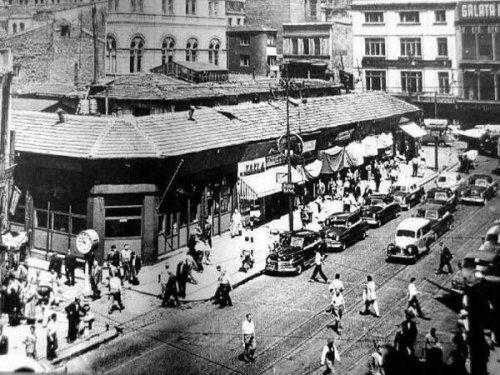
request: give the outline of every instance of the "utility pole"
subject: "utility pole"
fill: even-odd
[[[441,133],[436,133],[434,138],[434,142],[435,160],[435,171],[437,172],[439,168],[438,163],[438,152],[439,138],[439,134]],[[437,91],[435,91],[434,98],[434,118],[437,119]]]
[[[286,65],[286,124],[287,128],[286,132],[287,142],[287,180],[288,186],[292,186],[291,157],[291,136],[290,131],[289,108],[289,87],[290,83],[289,70],[289,65]],[[293,232],[293,190],[288,192],[289,214],[289,230]]]
[[[99,77],[99,50],[98,45],[97,22],[97,10],[95,0],[94,0],[92,10],[92,22],[93,44],[93,58],[94,62],[93,77],[93,84],[97,84]]]

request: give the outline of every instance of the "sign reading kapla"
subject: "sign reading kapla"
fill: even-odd
[[[459,16],[461,20],[492,19],[500,19],[500,2],[460,2],[459,5]]]

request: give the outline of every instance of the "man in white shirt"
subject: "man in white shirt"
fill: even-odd
[[[345,301],[343,295],[339,289],[335,289],[332,296],[331,303],[331,310],[334,317],[334,322],[333,327],[340,336],[342,331],[341,319],[344,311],[345,305]]]
[[[254,354],[256,349],[255,334],[255,324],[250,313],[248,313],[245,319],[242,324],[242,330],[244,349],[243,357],[246,363],[254,361]]]
[[[421,309],[420,303],[419,302],[417,296],[417,295],[421,293],[417,290],[415,283],[415,277],[411,277],[410,280],[408,287],[409,296],[408,301],[408,305],[409,309],[410,307],[414,309],[417,313],[420,318],[425,319],[426,319],[425,315]]]
[[[334,367],[335,362],[340,362],[340,357],[337,348],[336,348],[332,339],[328,339],[327,344],[323,348],[321,358],[321,365],[326,367],[324,374],[335,374]]]
[[[363,292],[363,298],[365,305],[365,310],[360,312],[361,315],[366,315],[371,313],[370,309],[372,306],[376,317],[380,317],[379,309],[378,307],[376,291],[376,287],[371,275],[367,275],[367,282],[365,285]]]
[[[322,266],[324,259],[324,258],[319,248],[317,250],[316,248],[315,259],[315,267],[312,274],[310,279],[309,282],[313,282],[318,280],[316,278],[318,274],[322,277],[325,283],[328,283],[328,279],[324,273],[323,274]]]
[[[344,290],[344,285],[340,278],[340,274],[338,273],[335,274],[335,279],[332,281],[329,287],[329,291],[332,293],[333,293],[337,290],[339,290],[342,294]]]
[[[123,248],[120,253],[120,256],[122,264],[124,274],[122,275],[121,275],[124,279],[128,280],[130,276],[130,267],[131,251],[128,244],[125,244]]]

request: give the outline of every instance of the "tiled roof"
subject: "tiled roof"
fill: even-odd
[[[57,97],[82,96],[86,93],[83,91],[79,91],[75,86],[71,84],[55,83],[19,83],[14,80],[13,84],[12,93],[15,95],[28,95],[48,97]]]
[[[277,32],[277,30],[263,25],[235,25],[233,26],[228,26],[227,28],[227,32],[229,33],[250,32]]]
[[[12,127],[16,132],[16,150],[22,152],[45,154],[91,159],[107,159],[160,158],[195,153],[201,151],[278,138],[285,132],[285,121],[286,107],[283,101],[269,103],[245,104],[212,108],[203,107],[195,110],[193,120],[189,120],[187,112],[177,112],[141,117],[106,117],[76,116],[66,115],[65,123],[57,123],[58,119],[57,114],[33,112],[12,111]],[[417,111],[418,107],[382,93],[363,93],[319,98],[309,98],[306,103],[298,106],[290,105],[290,123],[292,132],[307,133],[348,124],[402,115]]]
[[[212,64],[194,61],[180,61],[175,63],[177,63],[177,64],[197,72],[212,71],[228,71],[225,68]]]

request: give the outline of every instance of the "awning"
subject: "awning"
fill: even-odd
[[[297,168],[302,174],[303,175],[305,180],[310,180],[316,178],[320,175],[322,167],[322,161],[320,160],[315,160],[315,161],[311,163],[304,166],[298,166]]]
[[[363,146],[361,142],[351,142],[351,143],[347,145],[345,149],[348,154],[349,155],[351,160],[354,162],[355,166],[360,166],[364,164],[364,150]]]
[[[361,150],[361,164],[358,155],[356,155],[356,149],[359,150],[358,146],[351,146],[351,151],[346,148],[336,146],[326,150],[319,151],[319,157],[322,163],[321,174],[331,174],[343,169],[350,167],[362,165],[364,161]],[[359,146],[362,147],[360,143]]]
[[[383,133],[378,136],[378,143],[377,148],[380,149],[384,149],[393,146],[393,135],[390,133]]]
[[[418,138],[422,137],[428,133],[414,122],[409,123],[403,125],[399,125],[400,128],[409,135],[414,138]]]
[[[363,147],[365,157],[377,156],[378,154],[378,142],[379,144],[377,137],[373,136],[368,136],[363,139],[361,143]]]
[[[287,182],[287,166],[283,165],[269,169],[263,172],[251,175],[240,177],[240,183],[239,196],[243,199],[256,199],[271,195],[282,191],[282,183]],[[304,177],[296,169],[292,167],[291,174],[292,183],[299,184],[304,183]]]

